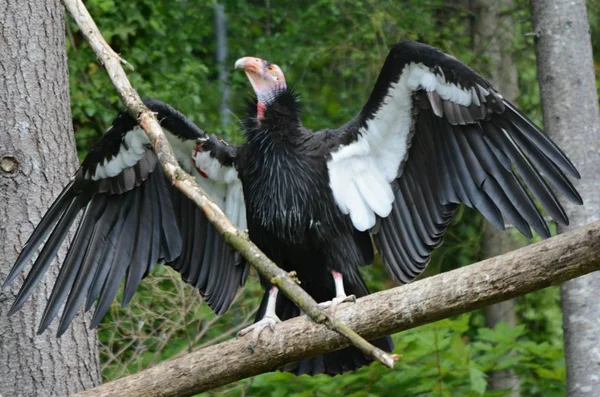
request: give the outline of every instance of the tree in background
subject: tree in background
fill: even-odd
[[[224,5],[214,0],[215,26],[216,48],[216,60],[218,69],[220,85],[221,99],[219,109],[221,126],[227,127],[231,120],[231,111],[229,107],[229,98],[230,94],[228,66],[227,65],[228,58],[227,50],[228,46],[227,31],[227,15]]]
[[[469,8],[473,14],[470,19],[473,39],[473,50],[476,55],[482,57],[473,67],[478,67],[506,99],[516,104],[519,97],[518,74],[517,66],[514,56],[514,43],[516,38],[514,13],[515,5],[512,0],[469,0]],[[506,230],[502,231],[495,228],[487,221],[483,219],[484,227],[481,242],[481,259],[487,259],[522,247],[528,243],[511,225],[507,225]],[[499,324],[504,323],[511,327],[515,327],[517,323],[516,306],[516,298],[506,301],[491,305],[484,309],[485,323],[486,327],[493,328]],[[506,397],[519,397],[520,381],[516,373],[511,369],[489,372],[488,390],[510,390]]]
[[[70,106],[65,45],[63,7],[58,0],[31,0],[26,8],[19,0],[10,0],[0,3],[0,35],[2,39],[0,65],[3,83],[0,87],[0,240],[0,280],[4,281],[19,252],[43,214],[75,171],[76,161]],[[35,327],[40,321],[45,303],[57,276],[57,271],[51,271],[22,310],[11,317],[6,314],[18,291],[20,283],[0,292],[0,394],[6,396],[62,396],[95,386],[100,380],[96,339],[96,332],[86,329],[86,317],[78,316],[70,330],[60,340],[55,337],[55,327],[41,336],[35,335]],[[64,249],[58,254],[61,262],[64,258]]]
[[[596,220],[600,219],[600,186],[597,179],[600,174],[600,123],[590,31],[585,1],[533,0],[532,7],[534,30],[537,41],[536,50],[538,62],[538,70],[545,125],[549,134],[571,157],[583,178],[575,184],[586,205],[579,207],[568,202],[565,208],[572,224],[567,228],[560,228],[558,232],[575,228]],[[600,396],[600,359],[598,349],[600,342],[600,302],[597,297],[600,286],[600,273],[596,272],[567,282],[562,287],[563,326],[565,333],[565,352],[567,368],[567,394],[574,396]]]

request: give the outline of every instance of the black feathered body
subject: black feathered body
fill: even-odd
[[[292,93],[287,92],[280,95],[265,113],[264,117],[258,122],[254,111],[249,114],[246,124],[247,142],[238,150],[237,169],[244,188],[249,235],[253,242],[281,267],[288,271],[296,271],[303,287],[317,300],[328,300],[334,297],[334,287],[330,271],[335,270],[342,272],[346,277],[357,277],[358,266],[372,263],[373,249],[368,233],[355,231],[348,216],[343,214],[336,205],[330,189],[326,162],[328,154],[327,148],[320,145],[318,135],[302,127],[298,120],[297,103]],[[281,111],[292,108],[292,113]]]

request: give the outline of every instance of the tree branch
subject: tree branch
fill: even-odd
[[[374,338],[415,327],[451,316],[467,312],[559,283],[600,269],[600,221],[579,229],[509,253],[449,272],[361,298],[354,304],[346,304],[338,310],[338,317],[366,338]],[[258,344],[260,354],[251,353],[241,340],[232,340],[191,353],[181,358],[164,362],[154,367],[79,394],[82,397],[97,397],[102,396],[121,397],[151,396],[172,397],[189,396],[251,376],[276,369],[282,365],[346,346],[347,340],[324,326],[313,322],[303,316],[280,323],[275,334],[264,333]]]
[[[393,356],[374,346],[344,324],[319,308],[313,298],[297,285],[287,273],[278,267],[232,224],[222,211],[201,188],[192,177],[180,168],[154,114],[145,106],[137,93],[130,83],[121,65],[127,63],[117,54],[112,49],[104,39],[88,11],[80,0],[61,0],[77,24],[99,60],[106,70],[112,83],[130,115],[136,118],[150,139],[167,176],[176,187],[199,206],[210,221],[234,249],[238,250],[257,271],[285,294],[305,313],[318,323],[322,323],[344,336],[355,346],[367,355],[393,369],[394,361]]]

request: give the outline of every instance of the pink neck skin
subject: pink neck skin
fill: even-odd
[[[259,101],[257,103],[257,117],[259,124],[264,117],[264,114],[267,108],[265,104]]]

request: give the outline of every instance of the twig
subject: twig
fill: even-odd
[[[600,269],[600,220],[584,227],[503,255],[409,284],[360,298],[355,305],[346,305],[337,310],[339,318],[368,338],[373,338],[408,329],[473,310],[553,285]],[[188,354],[178,359],[166,361],[152,368],[81,393],[80,397],[110,396],[115,397],[178,397],[189,396],[251,376],[272,370],[288,362],[296,361],[348,345],[348,341],[334,332],[301,316],[280,324],[277,337],[261,342],[261,355],[250,353],[241,340],[232,340]],[[296,343],[284,343],[291,339]]]
[[[260,274],[275,285],[286,295],[305,313],[318,323],[322,323],[344,336],[365,354],[393,369],[394,357],[371,344],[351,329],[319,308],[313,298],[309,295],[290,278],[286,272],[279,268],[242,233],[232,224],[222,211],[199,186],[192,177],[180,168],[154,114],[145,106],[137,93],[130,83],[120,63],[124,63],[123,59],[112,50],[101,34],[81,0],[63,0],[64,5],[80,28],[82,33],[106,70],[129,114],[137,118],[140,125],[148,135],[153,145],[167,176],[176,187],[199,206],[213,225],[226,239],[231,246],[240,252],[251,265],[255,267]]]

